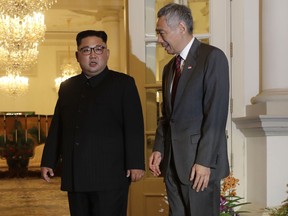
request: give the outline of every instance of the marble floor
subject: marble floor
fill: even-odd
[[[3,216],[67,216],[71,215],[69,213],[67,197],[66,192],[60,191],[60,178],[58,177],[53,178],[52,182],[48,183],[41,179],[40,177],[35,177],[15,178],[0,178],[0,215]]]

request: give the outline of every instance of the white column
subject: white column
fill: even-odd
[[[262,92],[258,95],[252,99],[252,103],[259,103],[269,101],[288,101],[288,63],[287,56],[288,44],[287,40],[288,36],[288,24],[287,26],[288,15],[287,11],[288,5],[288,0],[263,0],[262,3]]]
[[[287,198],[286,187],[288,179],[288,173],[283,170],[287,170],[287,161],[285,154],[288,150],[288,73],[287,68],[288,60],[287,56],[288,44],[287,40],[288,36],[288,24],[287,26],[288,15],[287,11],[288,5],[288,0],[262,0],[261,9],[262,14],[261,33],[260,42],[261,61],[260,78],[259,82],[260,86],[260,93],[251,99],[252,105],[246,106],[246,116],[233,119],[237,128],[245,135],[247,148],[246,154],[247,170],[247,194],[246,198],[255,206],[254,210],[258,209],[258,213],[254,212],[250,215],[262,215],[261,209],[278,205]]]
[[[288,15],[287,11],[288,5],[288,0],[264,0],[262,8],[262,34],[263,60],[262,64],[263,70],[263,78],[262,82],[263,86],[263,90],[275,89],[279,89],[283,88],[288,89],[288,70],[287,59],[288,41],[287,43],[288,35],[288,24],[287,26]]]

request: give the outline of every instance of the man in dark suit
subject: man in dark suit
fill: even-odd
[[[59,90],[59,95],[54,114],[49,131],[42,158],[41,167],[42,177],[49,182],[58,161],[61,157],[61,189],[68,192],[69,207],[72,216],[126,216],[128,189],[131,181],[138,181],[144,176],[144,133],[142,109],[137,89],[133,78],[125,74],[109,70],[107,64],[109,53],[107,46],[107,34],[103,31],[88,30],[79,33],[76,38],[78,51],[76,53],[76,57],[82,69],[82,73],[67,80],[62,83]]]
[[[170,216],[219,216],[220,197],[220,180],[229,174],[229,167],[227,153],[227,144],[225,130],[227,118],[229,95],[229,71],[227,58],[221,50],[215,47],[201,43],[193,35],[193,18],[190,10],[187,6],[171,3],[159,10],[156,31],[158,35],[158,41],[168,53],[176,56],[164,67],[162,85],[163,97],[162,118],[159,122],[156,135],[154,148],[149,160],[149,168],[156,177],[163,173],[168,197]],[[175,86],[177,77],[177,70],[180,75],[176,91]],[[180,59],[180,66],[177,67],[176,59]]]

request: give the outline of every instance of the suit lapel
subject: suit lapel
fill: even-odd
[[[180,101],[182,95],[187,84],[187,83],[192,75],[194,70],[196,66],[196,60],[198,56],[198,52],[197,51],[201,43],[195,37],[195,39],[190,49],[184,64],[182,71],[181,77],[179,81],[175,98],[174,104],[174,108],[175,110]]]

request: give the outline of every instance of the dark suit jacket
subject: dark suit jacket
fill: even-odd
[[[124,74],[112,71],[106,68],[103,72],[89,80],[91,84],[87,85],[87,79],[83,73],[67,80],[60,85],[59,96],[45,146],[42,159],[41,166],[46,167],[55,168],[58,160],[61,156],[62,162],[62,166],[61,173],[62,177],[61,190],[81,192],[105,190],[124,188],[129,185],[130,179],[126,177],[126,169],[144,169],[144,134],[142,110],[137,89],[133,78]]]
[[[189,184],[189,178],[192,166],[196,163],[211,168],[212,177],[220,178],[225,177],[229,171],[227,152],[227,144],[225,132],[228,108],[229,96],[229,72],[227,59],[224,53],[218,48],[201,43],[195,38],[185,62],[181,77],[179,81],[173,111],[171,105],[171,96],[170,89],[173,76],[173,66],[175,61],[174,57],[165,67],[163,73],[163,117],[160,121],[157,129],[155,142],[154,151],[161,151],[163,159],[162,162],[164,177],[170,160],[171,148],[173,148],[174,159],[177,173],[182,183]]]

